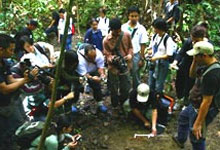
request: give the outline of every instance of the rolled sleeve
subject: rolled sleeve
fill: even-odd
[[[140,37],[140,44],[144,44],[148,42],[148,38],[146,29],[143,27],[141,29],[141,33],[142,33]]]
[[[102,53],[98,50],[96,50],[97,54],[98,57],[96,61],[97,67],[98,68],[104,68],[104,57]]]
[[[166,52],[167,55],[169,56],[173,56],[174,51],[177,49],[177,45],[176,44],[172,39],[170,36],[167,41]]]

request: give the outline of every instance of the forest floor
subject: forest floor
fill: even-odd
[[[149,138],[134,138],[134,134],[147,134],[151,132],[146,129],[141,125],[137,123],[131,115],[127,115],[123,114],[119,115],[115,114],[110,104],[110,97],[108,96],[104,97],[105,103],[109,108],[107,113],[102,113],[97,111],[97,103],[93,99],[92,94],[82,94],[79,103],[78,101],[78,106],[84,103],[82,107],[86,109],[82,109],[81,113],[76,116],[74,125],[75,131],[82,134],[82,141],[80,141],[77,150],[103,150],[107,149],[112,150],[180,150],[176,144],[172,139],[172,135],[176,133],[177,129],[177,125],[178,115],[180,111],[174,111],[164,133],[156,137],[148,139]],[[208,128],[206,144],[207,146],[207,150],[220,150],[220,143],[219,145],[220,138],[217,134],[218,130],[220,130],[220,113],[215,119],[209,126]],[[185,148],[182,150],[191,150],[192,148],[189,140],[185,143]],[[80,37],[76,37],[73,41],[74,47],[78,41],[81,41]],[[55,50],[59,50],[59,46],[55,46]],[[55,45],[57,45],[55,41],[51,42]]]
[[[79,142],[79,146],[76,150],[103,150],[107,149],[112,150],[180,150],[176,144],[172,139],[172,135],[176,134],[177,128],[177,122],[179,111],[176,111],[173,113],[164,133],[156,137],[148,139],[149,138],[134,138],[134,134],[147,134],[151,132],[145,128],[136,121],[131,115],[121,114],[115,114],[110,105],[110,97],[105,97],[105,104],[109,107],[108,113],[103,113],[96,111],[97,103],[92,99],[92,95],[83,94],[80,101],[83,101],[85,104],[85,110],[75,118],[75,123],[76,131],[81,133],[83,137],[81,142]],[[220,116],[219,114],[212,124],[208,127],[207,142],[207,150],[220,150],[219,142],[220,138],[217,134],[217,132],[220,128],[219,129],[220,120]],[[188,140],[183,150],[192,150],[189,140]]]

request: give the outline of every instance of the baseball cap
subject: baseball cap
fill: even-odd
[[[31,19],[29,23],[29,24],[34,26],[37,27],[38,26],[38,22],[35,20]]]
[[[203,54],[212,55],[214,52],[214,47],[210,42],[206,41],[199,41],[201,42],[196,42],[191,50],[187,51],[187,54],[190,56],[194,56],[198,54]]]
[[[148,85],[144,83],[143,83],[139,84],[139,86],[137,88],[137,101],[140,102],[147,102],[148,100],[149,95],[150,91],[150,89]]]

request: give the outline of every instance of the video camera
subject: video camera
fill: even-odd
[[[118,54],[118,55],[115,56],[112,61],[112,65],[113,65],[119,70],[120,74],[124,74],[128,72],[128,66],[126,60],[122,57],[124,56],[122,56]]]
[[[21,65],[22,70],[26,71],[26,70],[30,71],[34,69],[34,68],[38,68],[39,72],[38,70],[37,78],[39,81],[46,85],[49,85],[51,81],[51,78],[54,78],[54,75],[50,73],[50,72],[45,69],[41,68],[38,66],[37,65],[33,66],[31,64],[30,59],[24,59],[24,61],[20,62],[20,67]],[[34,80],[34,76],[33,76],[29,73],[29,75],[28,76],[30,80]]]

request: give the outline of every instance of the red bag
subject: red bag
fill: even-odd
[[[72,24],[72,35],[75,35],[75,26],[76,25]]]

